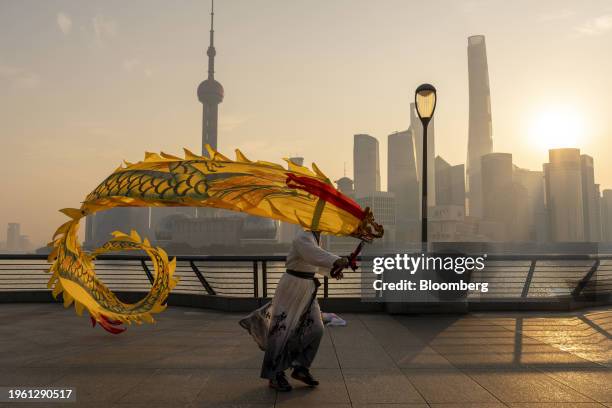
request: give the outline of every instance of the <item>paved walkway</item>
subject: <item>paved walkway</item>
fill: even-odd
[[[291,393],[279,394],[269,389],[258,376],[262,354],[237,323],[238,315],[193,309],[171,308],[160,316],[157,324],[131,328],[122,335],[112,336],[98,328],[92,329],[87,318],[82,318],[56,304],[1,304],[0,309],[0,386],[76,386],[78,403],[64,404],[69,407],[232,407],[351,407],[371,406],[391,408],[450,407],[612,407],[612,308],[573,313],[486,313],[452,316],[391,316],[383,314],[345,314],[349,326],[328,328],[313,372],[323,383],[318,389],[312,390],[298,385]],[[6,404],[1,406],[33,407],[58,406],[62,404]]]

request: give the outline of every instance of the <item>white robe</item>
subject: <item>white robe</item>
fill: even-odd
[[[313,279],[304,279],[286,273],[280,278],[273,300],[240,321],[241,326],[248,330],[262,350],[266,351],[261,373],[262,378],[272,378],[277,373],[291,366],[300,366],[309,367],[316,355],[323,332],[320,309],[315,296],[317,288]],[[339,257],[322,249],[312,233],[308,231],[300,231],[293,240],[292,246],[286,260],[286,268],[297,272],[316,273],[329,277],[332,266]]]

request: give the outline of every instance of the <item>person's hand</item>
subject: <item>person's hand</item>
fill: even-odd
[[[343,257],[338,259],[334,262],[334,263],[330,274],[332,278],[339,280],[343,278],[343,274],[342,270],[346,268],[350,265],[350,263],[347,257]]]
[[[330,274],[333,279],[340,280],[343,278],[343,274],[342,269],[333,269]]]

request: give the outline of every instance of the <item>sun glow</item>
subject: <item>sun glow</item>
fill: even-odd
[[[586,134],[586,125],[583,115],[577,110],[568,106],[557,106],[544,109],[537,113],[530,122],[529,131],[530,142],[539,148],[547,150],[553,148],[572,147],[576,147],[580,148],[584,143],[584,138]]]

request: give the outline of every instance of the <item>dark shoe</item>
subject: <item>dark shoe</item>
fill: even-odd
[[[287,392],[292,390],[292,387],[287,380],[284,372],[281,372],[276,374],[275,378],[269,380],[269,387],[277,390],[281,392]]]
[[[291,375],[291,377],[304,383],[311,387],[315,387],[319,385],[319,382],[313,378],[309,371],[306,367],[295,367]]]

